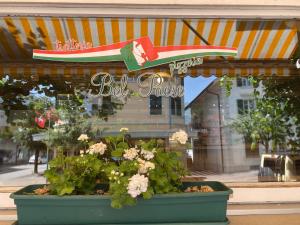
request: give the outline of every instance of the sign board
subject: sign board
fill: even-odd
[[[124,61],[127,67],[128,71],[135,71],[183,60],[199,57],[212,56],[236,56],[237,52],[236,48],[225,47],[221,46],[200,46],[196,45],[186,46],[154,46],[148,36],[132,40],[103,46],[87,48],[77,48],[69,50],[63,50],[69,48],[61,48],[54,50],[45,50],[33,49],[33,58],[44,60],[70,62],[101,62]]]
[[[171,79],[167,82],[157,73],[143,73],[137,77],[137,83],[139,86],[139,94],[142,98],[153,94],[157,96],[174,97],[182,97],[184,88],[179,84],[178,86],[176,78],[173,80],[173,73],[182,74],[187,72],[187,68],[203,64],[203,57],[208,56],[230,56],[232,57],[237,55],[237,49],[220,46],[201,46],[197,45],[183,46],[154,46],[149,37],[146,36],[132,40],[93,48],[91,43],[83,43],[70,39],[66,43],[56,42],[56,50],[45,50],[33,49],[33,59],[69,62],[102,62],[123,61],[129,71],[136,71],[165,64],[169,64]],[[127,84],[128,78],[126,74],[122,76],[121,80],[117,84],[109,73],[98,73],[92,76],[91,83],[94,87],[99,87],[97,95],[91,93],[91,89],[89,94],[95,96],[113,96],[121,98],[128,95]],[[142,82],[147,77],[148,83]]]

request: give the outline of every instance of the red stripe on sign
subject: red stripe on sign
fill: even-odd
[[[231,48],[220,46],[162,46],[158,47],[153,47],[159,52],[174,51],[179,50],[183,50],[200,49],[204,49],[211,50],[209,49],[216,50],[232,50],[237,51],[237,48]]]
[[[77,54],[88,53],[105,51],[117,49],[123,48],[126,45],[132,42],[133,41],[124,41],[126,42],[121,42],[114,44],[102,46],[91,48],[80,50],[70,50],[66,51],[56,50],[45,50],[35,49],[34,48],[33,53],[52,54],[62,54],[60,55],[69,54]]]

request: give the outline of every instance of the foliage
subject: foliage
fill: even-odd
[[[13,138],[13,134],[12,129],[9,128],[11,127],[3,127],[0,131],[0,141],[5,140],[11,140]]]
[[[6,77],[2,78],[1,83],[0,93],[1,103],[1,107],[5,110],[6,114],[9,118],[13,118],[13,115],[9,116],[9,113],[14,110],[26,110],[30,109],[28,102],[28,98],[32,98],[34,96],[33,92],[34,93],[41,96],[46,96],[50,97],[55,96],[56,92],[54,86],[46,81],[44,82],[37,83],[30,79],[15,79],[12,77],[7,75]],[[12,122],[11,120],[7,122]]]
[[[5,112],[7,117],[8,129],[12,136],[10,139],[19,145],[34,151],[37,159],[40,149],[41,150],[45,149],[45,144],[39,141],[33,141],[32,135],[35,134],[41,133],[44,131],[38,127],[36,121],[37,116],[36,112],[40,113],[40,115],[45,115],[46,111],[54,104],[48,96],[53,96],[54,93],[53,86],[46,81],[42,83],[38,84],[30,78],[31,79],[15,79],[12,77],[7,75],[2,79],[0,91],[1,107]],[[34,172],[37,173],[37,160],[35,161]]]
[[[251,78],[250,80],[254,86],[253,97],[255,101],[256,107],[248,112],[246,112],[238,117],[231,125],[236,131],[244,136],[245,140],[251,140],[252,144],[250,148],[254,149],[258,143],[264,144],[267,154],[270,150],[274,151],[279,150],[285,150],[289,147],[293,150],[292,141],[295,137],[295,133],[294,131],[297,121],[295,117],[288,113],[291,103],[289,98],[284,97],[278,92],[274,92],[274,85],[268,86],[274,81],[263,81],[262,94],[258,91],[258,87],[262,82],[257,79]]]
[[[89,194],[93,193],[97,184],[96,182],[101,176],[101,171],[103,167],[102,161],[98,160],[97,156],[93,155],[85,155],[81,157],[72,156],[70,157],[66,157],[61,153],[55,159],[50,162],[50,169],[45,172],[45,176],[46,176],[51,185],[50,187],[54,194],[60,195],[71,194]]]
[[[93,136],[90,122],[86,118],[89,116],[85,107],[85,102],[86,96],[83,91],[95,91],[96,87],[91,87],[87,81],[84,86],[80,85],[81,90],[77,89],[73,81],[57,82],[48,77],[42,80],[35,80],[30,77],[26,78],[16,79],[11,76],[7,75],[0,80],[0,103],[1,107],[5,112],[7,117],[7,121],[12,137],[8,137],[19,145],[35,151],[36,158],[37,159],[40,150],[46,149],[45,143],[51,149],[56,148],[59,146],[76,153],[82,147],[82,143],[77,142],[76,137],[83,132]],[[103,103],[98,110],[97,118],[107,120],[108,116],[116,112],[115,110],[123,105],[119,103],[111,103],[103,99]],[[62,104],[58,104],[58,94],[67,94],[71,96],[71,100]],[[42,141],[33,141],[32,135],[49,136]],[[36,119],[41,119],[43,124],[40,128]],[[36,160],[34,172],[37,173],[37,160]],[[2,135],[4,139],[5,133]],[[62,121],[67,123],[62,124]]]
[[[28,110],[18,111],[18,114],[14,115],[15,121],[14,119],[11,123],[10,129],[13,135],[12,139],[16,143],[31,150],[34,150],[36,159],[37,159],[40,151],[46,149],[45,144],[41,141],[36,141],[33,139],[33,135],[40,134],[44,133],[44,130],[39,127],[36,122],[37,115],[36,112],[40,112],[41,115],[47,113],[46,109],[52,106],[52,102],[46,97],[37,97],[38,98],[31,96],[24,98],[28,106]],[[35,164],[34,171],[36,174],[38,171],[37,167],[38,163],[37,160],[35,160]]]
[[[64,151],[74,153],[79,153],[79,150],[83,147],[81,143],[77,141],[78,136],[83,133],[88,134],[90,137],[94,137],[94,133],[92,130],[91,122],[88,120],[89,116],[86,112],[84,106],[81,102],[77,97],[74,97],[60,104],[55,111],[56,117],[57,117],[53,125],[49,128],[47,132],[47,136],[48,136],[44,142],[48,145],[51,149],[59,147]]]
[[[7,80],[8,79],[2,78],[0,81],[0,87],[3,87],[5,84]]]
[[[230,96],[233,83],[233,78],[228,77],[230,76],[225,75],[221,77],[220,80],[220,86],[225,88],[226,95],[227,97]]]
[[[86,96],[83,90],[86,90],[87,86],[77,89],[71,82],[53,83],[46,79],[42,81],[34,81],[30,79],[15,79],[8,75],[0,81],[1,88],[0,91],[1,106],[5,111],[8,118],[8,123],[14,132],[16,142],[20,142],[20,144],[29,148],[33,145],[31,134],[43,133],[51,138],[43,141],[51,148],[60,146],[73,152],[78,150],[83,146],[79,143],[74,145],[77,141],[76,139],[80,133],[86,133],[90,136],[93,136],[92,132],[91,123],[87,118],[91,116],[86,111],[84,99]],[[108,116],[116,112],[116,109],[120,108],[122,104],[108,101],[110,99],[103,99],[103,103],[96,113],[97,118],[107,120]],[[39,128],[35,122],[36,112],[38,112],[40,118],[46,118],[47,114],[51,108],[51,114],[54,118],[47,119],[45,127],[48,131]],[[62,104],[58,104],[57,97],[59,93],[69,94],[70,98],[68,101],[62,101]]]
[[[52,194],[64,195],[67,194],[89,194],[96,190],[98,182],[109,184],[109,188],[108,192],[111,196],[112,200],[111,205],[115,208],[120,208],[125,205],[132,205],[136,204],[137,199],[140,195],[145,199],[151,198],[154,194],[159,193],[180,192],[181,179],[185,174],[185,170],[180,160],[180,154],[176,152],[166,152],[157,140],[143,141],[134,141],[130,139],[130,135],[127,133],[127,129],[123,129],[118,136],[110,136],[102,138],[95,145],[95,141],[90,140],[89,147],[86,151],[81,151],[81,155],[68,157],[61,155],[50,163],[50,169],[46,171],[45,175],[50,183],[50,189]]]
[[[288,133],[287,131],[286,143],[291,150],[295,150],[299,149],[300,145],[300,110],[299,112],[300,104],[299,92],[300,78],[297,76],[293,76],[286,79],[277,79],[271,78],[262,81],[265,87],[264,91],[266,91],[264,95],[268,98],[277,99],[275,100],[284,106],[284,113],[282,113],[282,119],[287,127]]]

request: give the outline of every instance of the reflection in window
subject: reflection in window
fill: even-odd
[[[182,114],[181,98],[180,97],[172,98],[171,96],[170,100],[171,98],[171,114],[174,115],[181,116]]]
[[[154,95],[150,95],[150,115],[161,115],[162,113],[162,97],[160,96],[158,97]]]
[[[238,77],[236,80],[237,82],[237,86],[240,87],[250,87],[251,85],[250,80],[247,78],[241,77],[243,78]]]
[[[58,94],[57,97],[57,107],[62,107],[66,105],[70,105],[72,101],[73,95],[67,94]]]
[[[102,110],[105,114],[110,115],[114,114],[114,110],[113,108],[111,96],[106,96],[108,97],[103,97]]]
[[[251,148],[252,141],[251,137],[244,137],[245,146],[245,150],[246,156],[247,158],[258,157],[259,155],[259,145],[258,142],[254,148]]]
[[[92,105],[91,111],[92,109],[92,115],[97,115],[99,109],[99,105],[97,104],[92,104],[91,107]]]
[[[237,102],[238,113],[241,115],[249,112],[250,110],[254,109],[255,106],[254,101],[253,99],[238,99]]]

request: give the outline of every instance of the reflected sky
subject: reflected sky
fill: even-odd
[[[201,76],[195,77],[186,76],[184,79],[184,98],[185,106],[189,104],[199,93],[209,85],[212,81],[216,79],[216,76],[206,77]]]

